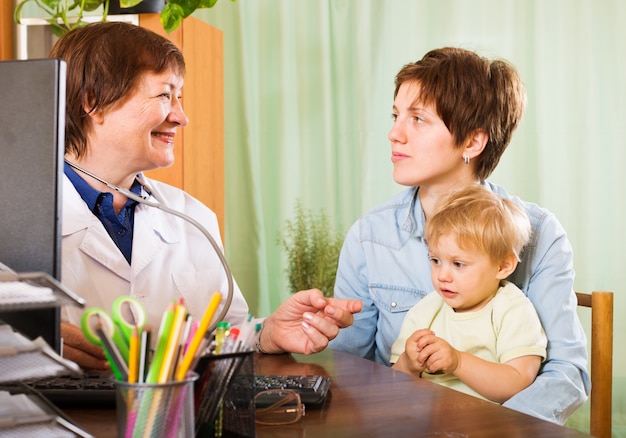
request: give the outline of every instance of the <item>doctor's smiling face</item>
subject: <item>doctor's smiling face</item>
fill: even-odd
[[[182,106],[182,90],[184,79],[168,69],[159,74],[148,72],[140,76],[133,91],[127,96],[104,110],[93,115],[91,149],[100,150],[111,156],[117,156],[123,166],[131,172],[138,172],[171,166],[174,161],[174,139],[178,129],[183,127],[189,122]]]
[[[65,154],[68,160],[121,187],[130,188],[137,172],[171,166],[174,160],[174,136],[188,121],[180,103],[186,70],[184,58],[179,48],[168,39],[137,26],[119,22],[108,22],[82,28],[67,34],[55,44],[48,56],[63,59],[67,64]]]

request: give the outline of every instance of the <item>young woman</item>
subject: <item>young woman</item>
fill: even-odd
[[[409,188],[362,216],[349,230],[340,256],[335,291],[335,298],[362,300],[363,308],[350,328],[341,331],[329,347],[348,351],[389,366],[391,346],[398,336],[406,311],[435,288],[431,281],[427,247],[423,235],[424,227],[439,197],[453,189],[477,183],[504,197],[511,197],[504,189],[485,181],[496,166],[523,114],[526,98],[524,87],[515,68],[503,60],[490,61],[470,51],[456,48],[443,48],[427,53],[420,61],[404,66],[396,76],[393,111],[394,122],[389,134],[394,181]],[[585,335],[576,313],[572,248],[562,227],[554,215],[536,205],[513,198],[523,206],[531,222],[532,231],[530,240],[515,271],[507,279],[519,287],[535,306],[548,339],[547,357],[534,383],[503,404],[508,407],[561,424],[585,400],[591,384],[585,368],[587,357]]]

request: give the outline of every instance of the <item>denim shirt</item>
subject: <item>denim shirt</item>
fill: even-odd
[[[408,310],[424,296],[434,290],[431,278],[427,247],[424,240],[425,219],[416,186],[404,191],[362,216],[348,231],[340,256],[335,287],[335,297],[362,300],[363,310],[355,316],[353,325],[340,331],[339,335],[330,343],[329,348],[346,351],[388,366],[391,347],[399,334],[401,325]],[[561,225],[552,213],[536,205],[508,195],[502,187],[485,182],[484,186],[502,196],[511,198],[523,206],[530,219],[532,230],[530,241],[521,254],[521,261],[508,279],[519,287],[529,298],[537,310],[548,339],[547,357],[542,366],[538,377],[533,384],[503,404],[503,405],[549,421],[562,424],[586,399],[590,389],[590,382],[586,367],[587,360],[586,337],[576,312],[577,303],[573,288],[574,277],[572,248]]]

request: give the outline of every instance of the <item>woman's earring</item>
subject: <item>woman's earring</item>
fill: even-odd
[[[469,155],[465,155],[464,158],[464,162],[467,166],[470,162],[470,158]]]

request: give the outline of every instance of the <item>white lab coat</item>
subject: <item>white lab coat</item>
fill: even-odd
[[[163,312],[171,301],[182,297],[195,320],[200,320],[214,291],[222,291],[223,299],[216,315],[220,313],[227,294],[227,279],[221,263],[209,241],[197,228],[182,219],[150,206],[138,204],[135,211],[132,262],[130,266],[99,220],[93,215],[68,178],[64,176],[63,186],[62,231],[62,265],[61,282],[69,289],[86,299],[86,307],[100,307],[110,312],[114,299],[121,295],[132,295],[144,303],[148,316],[148,321],[154,333],[158,330]],[[143,179],[154,195],[170,208],[185,213],[203,225],[222,248],[217,219],[213,211],[180,189],[144,177]],[[226,318],[232,325],[240,324],[247,318],[248,306],[235,281],[232,303]],[[64,319],[78,325],[84,310],[67,305],[64,311]]]

